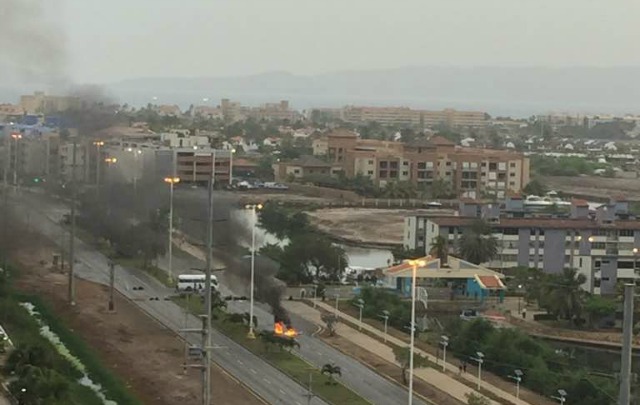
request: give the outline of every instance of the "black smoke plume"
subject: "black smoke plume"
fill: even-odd
[[[251,240],[251,231],[235,214],[237,210],[243,208],[238,202],[236,197],[214,191],[213,238],[214,256],[224,262],[226,270],[225,275],[235,289],[248,291],[251,271],[251,260],[249,252],[243,246],[249,245]],[[256,255],[255,264],[254,296],[256,300],[265,303],[270,307],[276,321],[282,321],[285,325],[290,326],[289,316],[281,304],[281,299],[287,286],[275,277],[279,269],[279,264],[264,256]],[[180,217],[185,219],[180,226],[188,234],[202,242],[206,241],[206,226],[207,210],[206,199],[184,197],[176,199],[175,206],[177,210],[181,212]],[[197,218],[191,221],[187,218]]]

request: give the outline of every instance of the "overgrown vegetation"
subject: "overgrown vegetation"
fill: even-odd
[[[479,351],[485,354],[483,368],[505,378],[519,368],[525,373],[521,385],[546,396],[553,395],[559,388],[568,391],[567,404],[600,405],[615,403],[617,389],[614,379],[589,374],[588,369],[566,355],[558,353],[549,345],[528,335],[524,332],[514,328],[495,328],[488,322],[480,319],[469,322],[455,320],[446,326],[447,335],[451,337],[449,351],[458,357],[467,359]]]
[[[583,174],[593,175],[595,169],[606,169],[608,165],[590,161],[586,158],[570,156],[557,157],[553,157],[541,155],[531,155],[530,160],[531,171],[539,175],[554,176],[577,176]]]
[[[410,303],[403,300],[399,295],[384,289],[369,287],[363,287],[359,295],[352,300],[351,304],[355,304],[357,299],[362,299],[365,303],[363,307],[363,318],[379,319],[384,310],[389,312],[389,325],[404,331],[406,326],[410,325],[411,315]]]
[[[49,309],[38,297],[18,295],[10,288],[6,271],[0,278],[1,293],[0,304],[0,319],[16,347],[10,354],[3,371],[9,375],[9,389],[21,404],[84,405],[102,405],[102,400],[89,388],[78,382],[83,375],[78,366],[63,357],[51,343],[40,334],[40,327],[37,322],[19,303],[27,301],[34,304],[41,318],[85,368],[88,375],[93,382],[101,385],[107,398],[123,405],[132,404],[142,404],[125,387],[122,381],[105,368],[98,358],[77,335],[73,334]]]
[[[260,212],[260,224],[266,231],[275,235],[282,239],[287,238],[290,242],[284,247],[274,244],[266,245],[259,252],[279,263],[280,267],[278,277],[289,284],[308,283],[314,281],[337,281],[341,279],[344,268],[348,264],[344,249],[332,243],[328,237],[315,231],[309,222],[305,213],[298,211],[292,211],[276,204],[267,204]]]

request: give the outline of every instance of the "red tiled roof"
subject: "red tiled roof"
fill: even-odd
[[[610,224],[601,224],[594,220],[583,218],[571,219],[567,218],[563,219],[559,218],[542,217],[536,218],[500,218],[499,223],[493,224],[498,227],[509,228],[517,228],[538,227],[548,229],[595,229],[599,228],[622,229],[640,230],[640,220],[617,220]],[[469,217],[444,216],[442,217],[430,217],[429,220],[441,226],[466,226],[471,224],[477,218]]]
[[[485,287],[487,289],[503,289],[504,287],[498,278],[494,276],[477,276],[477,277]]]
[[[582,199],[575,199],[575,198],[571,200],[572,205],[580,207],[588,206],[588,202],[586,200]]]
[[[437,146],[455,146],[455,143],[446,138],[442,136],[437,135],[430,138],[428,141]]]
[[[387,273],[391,273],[391,274],[402,271],[406,270],[412,267],[408,262],[404,262],[397,265],[391,267],[387,269]],[[430,256],[420,257],[414,260],[423,260],[427,263],[432,257]]]

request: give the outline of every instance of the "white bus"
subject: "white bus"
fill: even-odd
[[[176,288],[177,291],[190,292],[195,292],[200,293],[204,292],[205,286],[205,282],[206,276],[203,274],[182,274],[178,276],[178,282]],[[217,291],[218,285],[218,281],[216,275],[211,276],[212,289]]]

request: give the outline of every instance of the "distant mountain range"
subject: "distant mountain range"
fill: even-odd
[[[145,105],[150,102],[172,104],[187,107],[191,104],[203,104],[202,99],[208,98],[210,104],[218,104],[220,98],[230,98],[249,105],[288,99],[294,108],[305,109],[312,107],[336,107],[349,104],[362,105],[401,105],[419,108],[437,109],[448,108],[482,110],[494,115],[526,116],[553,111],[600,113],[640,113],[640,67],[580,67],[558,68],[532,67],[482,67],[472,68],[450,67],[409,67],[386,70],[346,71],[315,75],[297,75],[284,72],[277,72],[235,77],[173,78],[138,78],[105,85],[107,91],[123,102],[135,105]]]

